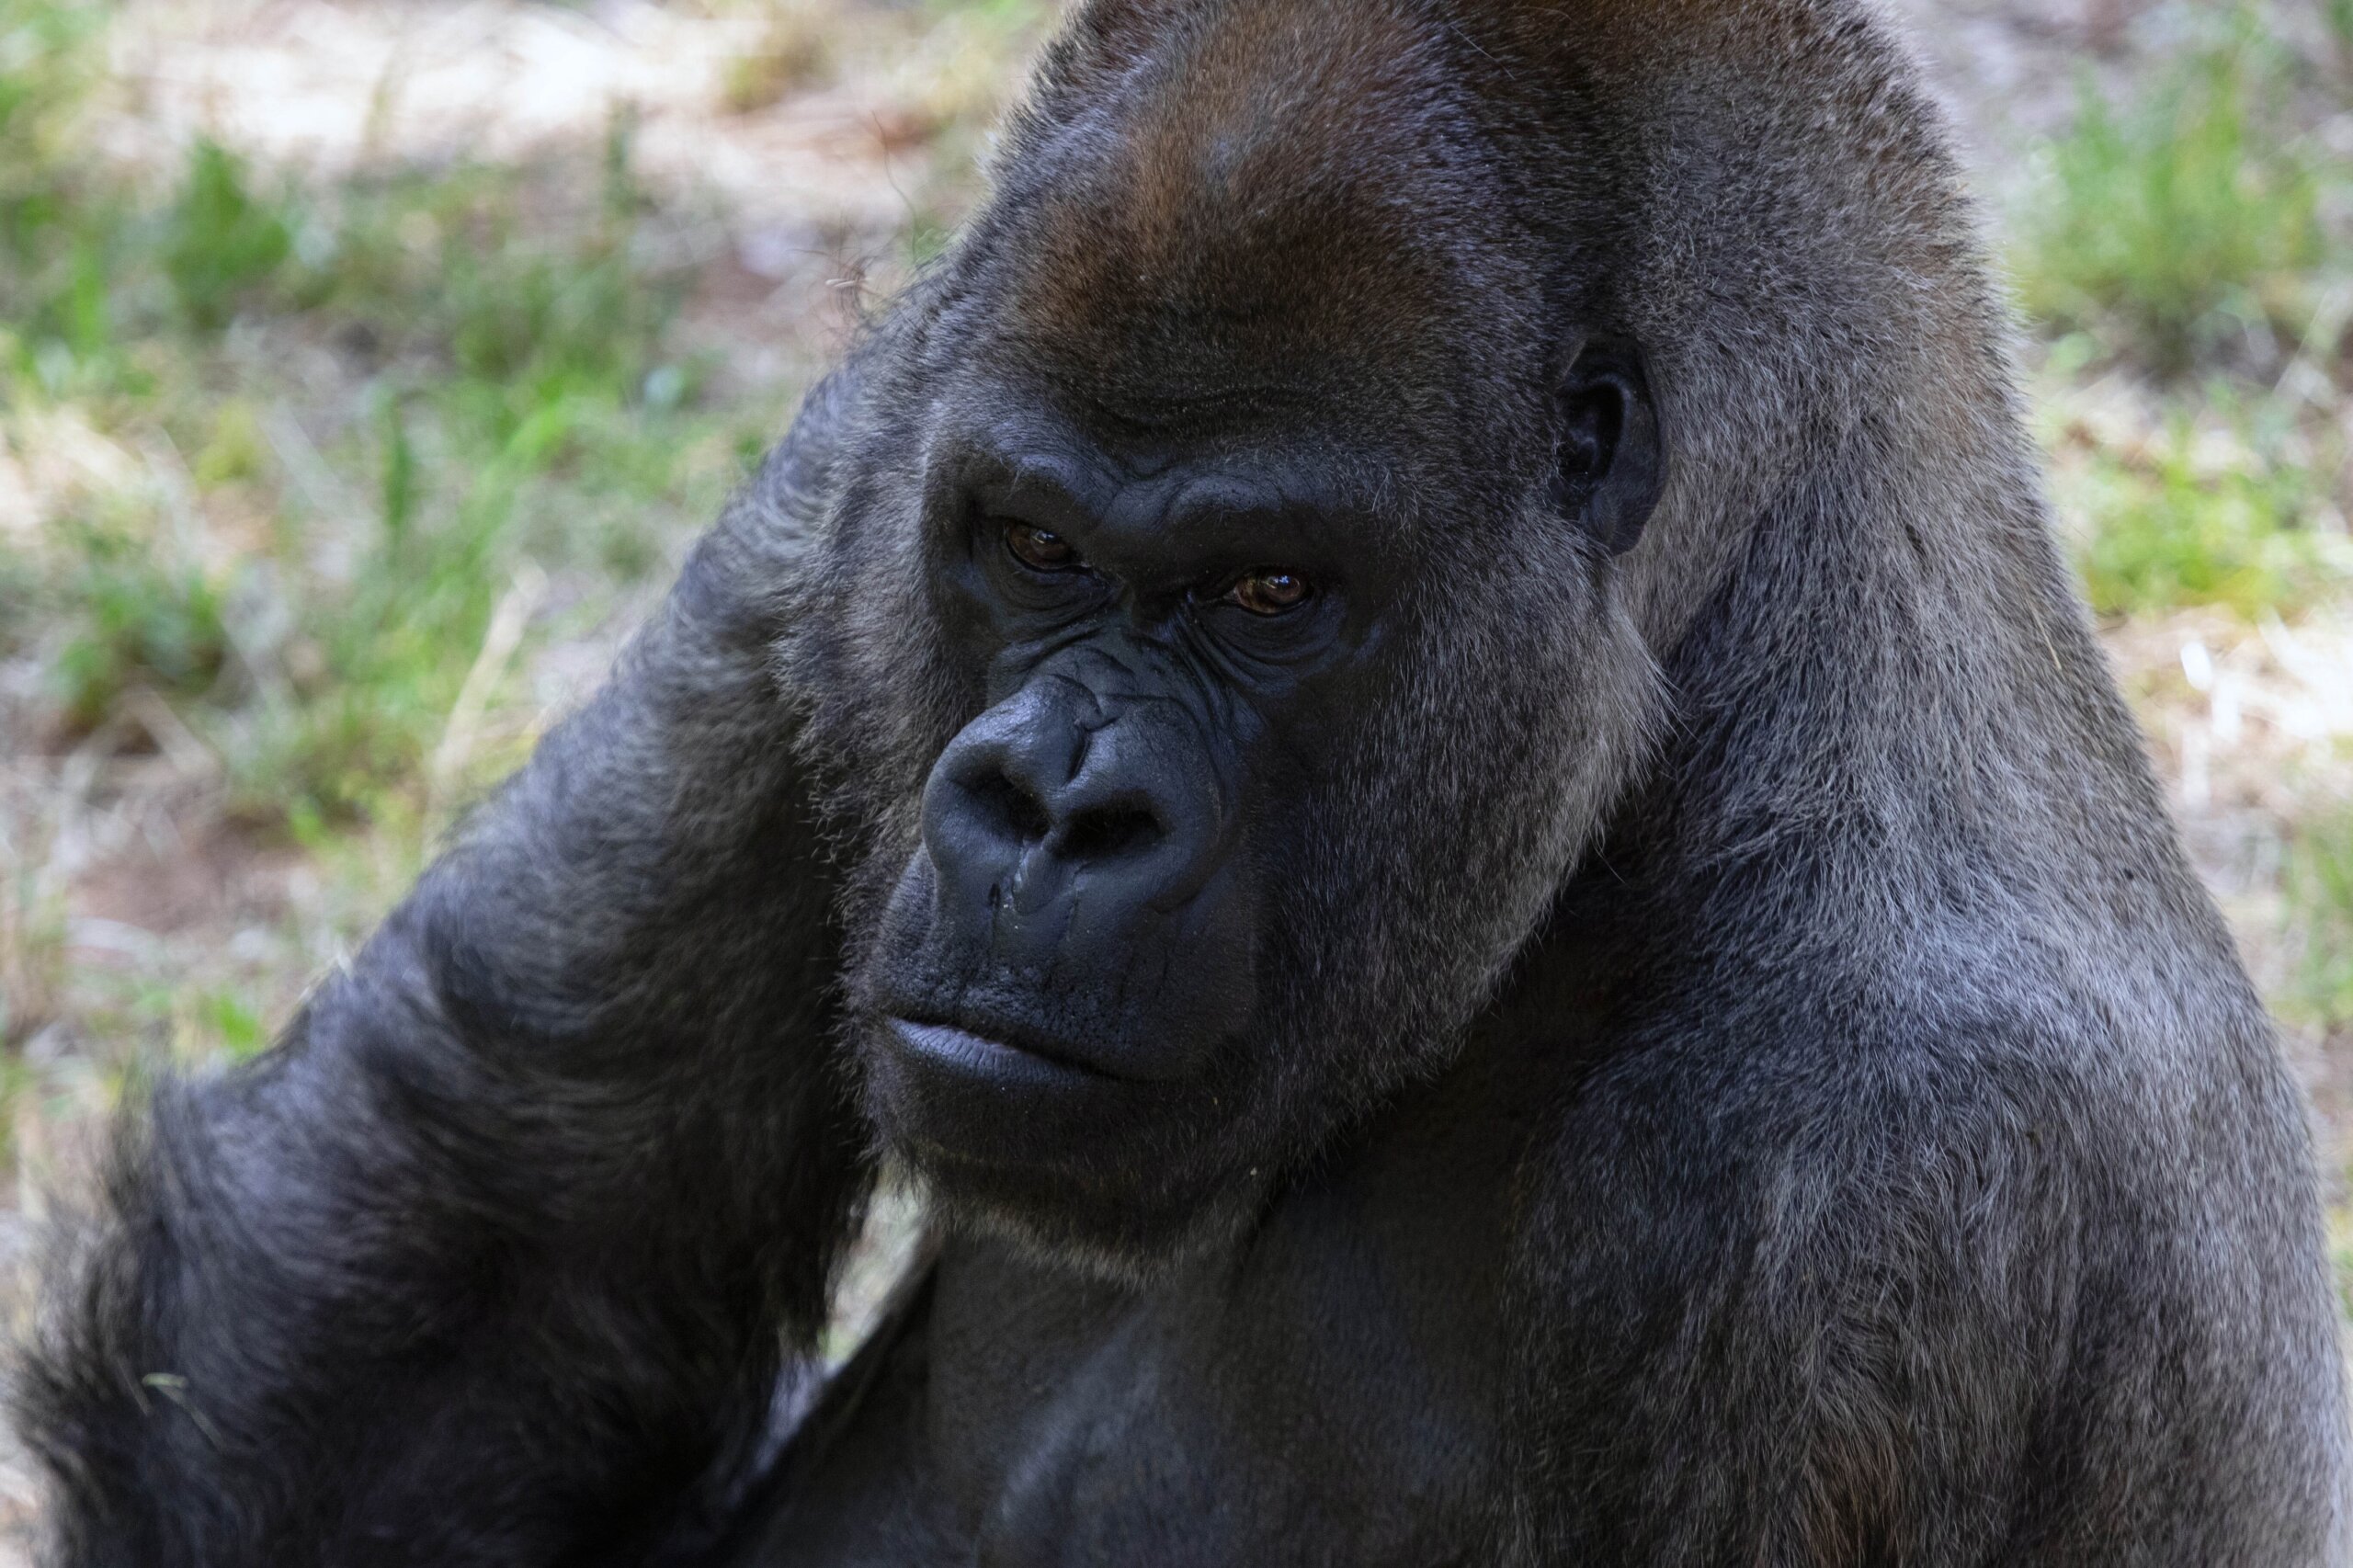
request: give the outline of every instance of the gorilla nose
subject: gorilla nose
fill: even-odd
[[[1027,858],[1033,849],[1072,862],[1111,862],[1144,857],[1168,839],[1167,829],[1147,789],[1094,778],[1055,784],[1038,764],[1037,748],[980,747],[959,757],[949,778],[975,833],[990,839],[1002,854]]]
[[[885,924],[911,945],[893,1015],[1112,1078],[1167,1082],[1198,1071],[1216,1047],[1247,1024],[1254,1003],[1255,910],[1235,849],[1232,791],[1200,728],[1176,699],[1104,698],[1077,680],[1045,676],[980,716],[951,743],[935,766],[923,798],[923,851],[902,892],[928,886],[930,908]],[[958,1074],[1006,1055],[959,1057]],[[911,874],[927,860],[929,879]]]
[[[1137,937],[1139,923],[1179,907],[1201,889],[1222,839],[1217,787],[1204,762],[1171,743],[1167,728],[1134,712],[1108,710],[1088,693],[1063,688],[1040,692],[1033,687],[984,714],[954,741],[937,765],[925,802],[925,838],[949,899],[970,918],[977,906],[991,912],[1000,959],[1026,967],[1075,948],[1122,947]]]

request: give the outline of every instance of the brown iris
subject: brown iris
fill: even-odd
[[[1066,570],[1080,564],[1080,555],[1070,543],[1052,531],[1025,524],[1016,523],[1007,525],[1005,535],[1008,551],[1024,564],[1041,573]]]
[[[1295,574],[1276,570],[1255,571],[1234,581],[1225,597],[1254,615],[1267,616],[1279,615],[1308,600],[1313,591],[1308,579]]]

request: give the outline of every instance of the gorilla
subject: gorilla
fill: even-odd
[[[2049,533],[1996,293],[1936,113],[1864,0],[1086,0],[1050,47],[996,155],[991,202],[820,387],[590,705],[557,731],[257,1063],[165,1088],[119,1142],[99,1210],[58,1266],[16,1400],[53,1485],[51,1561],[73,1568],[935,1564],[1757,1565],[2251,1568],[2336,1562],[2346,1540],[2347,1405],[2304,1110],[2223,927],[2190,871]],[[836,1370],[819,1355],[832,1281],[884,1161],[929,1193],[935,1239],[878,1330]]]

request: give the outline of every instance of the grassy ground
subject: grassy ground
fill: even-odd
[[[869,303],[932,252],[972,198],[988,121],[1047,13],[1046,0],[718,0],[556,6],[0,0],[0,1132],[15,1204],[37,1210],[42,1177],[140,1071],[248,1055],[399,892],[448,822],[597,677],[617,640]],[[2200,864],[2228,908],[2320,1107],[2333,1171],[2353,1124],[2353,4],[2275,11],[2083,0],[2082,9],[1918,2],[1908,8],[1972,143],[2029,329],[2031,385],[2068,540]]]

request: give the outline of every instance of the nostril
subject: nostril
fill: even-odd
[[[967,793],[977,812],[997,834],[1026,845],[1040,842],[1050,831],[1051,820],[1043,803],[1003,772],[994,772],[968,786]]]
[[[1073,860],[1104,860],[1143,852],[1159,843],[1165,834],[1157,817],[1147,808],[1131,802],[1097,806],[1082,812],[1069,825],[1063,836],[1063,853]]]

